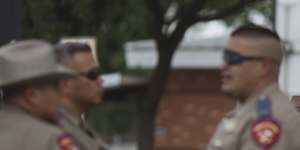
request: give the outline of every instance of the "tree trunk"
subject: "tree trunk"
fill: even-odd
[[[159,102],[164,92],[170,70],[171,62],[173,54],[174,53],[166,53],[162,55],[161,54],[158,61],[158,65],[154,71],[151,78],[147,89],[146,90],[142,100],[139,101],[138,109],[139,111],[139,118],[138,147],[139,150],[153,150],[154,148],[154,142],[155,124],[155,120],[158,108],[159,108]],[[167,51],[168,51],[169,48],[163,49]],[[168,46],[164,46],[162,47],[166,47]]]
[[[182,30],[181,34],[173,37],[166,40],[161,40],[157,41],[157,48],[159,55],[158,63],[153,73],[148,87],[145,92],[143,99],[139,101],[139,111],[140,115],[139,118],[138,149],[141,150],[154,150],[155,128],[155,122],[157,111],[159,108],[160,101],[163,95],[165,88],[167,85],[168,78],[171,68],[171,64],[172,58],[176,49],[184,35]]]

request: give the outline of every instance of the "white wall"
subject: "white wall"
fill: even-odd
[[[199,39],[196,41],[183,42],[179,47],[174,56],[172,63],[172,68],[218,68],[222,63],[222,50],[227,40],[226,36],[221,37],[203,39]],[[153,40],[146,40],[142,41],[129,42],[124,46],[126,50],[125,54],[127,66],[130,68],[145,68],[150,69],[155,67],[157,63],[157,54]]]
[[[289,55],[286,60],[283,64],[281,72],[280,81],[280,87],[290,95],[300,95],[300,39],[300,0],[277,0],[276,25],[277,30],[279,34],[285,41],[289,41],[295,52]]]

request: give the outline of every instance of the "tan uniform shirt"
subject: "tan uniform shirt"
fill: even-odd
[[[258,143],[270,143],[268,150],[300,150],[300,144],[299,140],[300,134],[300,116],[293,105],[289,100],[287,96],[280,91],[277,84],[273,84],[265,89],[259,93],[257,93],[246,100],[246,102],[239,107],[225,116],[219,125],[215,133],[208,146],[207,150],[256,150],[267,149],[267,148]],[[256,104],[257,100],[261,95],[265,95],[270,98],[271,106],[272,119],[276,120],[278,124],[279,130],[277,130],[277,125],[259,123],[261,124],[255,124],[259,117]],[[262,138],[258,138],[259,134],[258,129],[268,129],[266,128],[275,129],[271,132],[267,132],[270,130],[266,130],[263,134]],[[278,134],[278,137],[274,136]]]
[[[5,107],[0,110],[0,149],[3,150],[60,150],[65,149],[76,150],[80,150],[76,147],[71,147],[73,143],[72,142],[64,131],[58,127],[54,125],[35,118],[24,111],[18,108],[8,106],[10,107]]]
[[[80,117],[78,117],[69,112],[65,111],[62,111],[62,114],[59,120],[59,123],[62,128],[71,134],[79,145],[79,147],[80,147],[85,150],[107,150],[108,148],[108,146],[106,144],[94,130],[86,125],[87,124],[82,124]]]

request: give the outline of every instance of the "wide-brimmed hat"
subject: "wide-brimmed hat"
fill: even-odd
[[[75,71],[74,71],[59,64],[56,58],[54,49],[52,45],[44,41],[36,40],[25,40],[5,45],[0,48],[0,87],[5,87],[14,85],[22,83],[33,82],[39,80],[39,82],[47,81],[50,79],[57,79],[71,77],[75,75]]]

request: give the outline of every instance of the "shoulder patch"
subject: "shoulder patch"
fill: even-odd
[[[79,150],[79,149],[75,141],[74,140],[74,139],[71,135],[67,133],[65,133],[61,134],[57,139],[57,142],[60,148],[60,150]]]
[[[258,118],[252,123],[252,127],[251,129],[253,141],[260,147],[264,149],[267,149],[273,146],[279,140],[281,133],[281,127],[278,121],[273,117],[272,112],[271,101],[269,97],[265,96],[260,96],[257,102],[257,110]]]
[[[255,143],[259,146],[266,149],[269,148],[276,143],[279,139],[281,133],[281,129],[280,125],[276,121],[269,118],[267,119],[260,119],[255,121],[252,125],[252,136]]]

